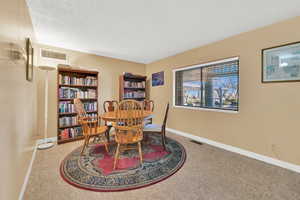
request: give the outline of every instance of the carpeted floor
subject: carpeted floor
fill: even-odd
[[[300,174],[274,166],[230,152],[225,151],[205,144],[201,145],[191,142],[185,138],[171,134],[167,136],[174,138],[186,147],[187,155],[187,159],[185,165],[178,172],[168,179],[164,181],[151,186],[135,190],[120,192],[94,192],[76,188],[63,181],[59,173],[59,169],[60,163],[67,154],[83,142],[77,142],[60,145],[48,150],[38,151],[35,160],[27,188],[25,193],[24,200],[82,200],[86,199],[91,200],[96,200],[103,199],[107,200],[118,199],[122,200],[137,199],[162,199],[167,200],[171,199],[202,200],[300,200]]]

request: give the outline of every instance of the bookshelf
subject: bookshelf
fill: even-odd
[[[119,80],[119,100],[133,99],[135,100],[142,101],[146,99],[146,81],[147,77],[145,76],[137,75],[125,72],[123,75],[120,75]]]
[[[78,123],[77,114],[75,110],[74,101],[73,103],[74,98],[80,98],[88,115],[91,116],[98,116],[98,72],[94,71],[90,71],[78,69],[74,69],[69,67],[58,67],[57,80],[57,100],[58,98],[57,107],[57,138],[58,144],[84,139],[81,126]]]

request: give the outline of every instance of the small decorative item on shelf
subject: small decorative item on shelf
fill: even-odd
[[[146,81],[147,77],[146,76],[136,75],[129,73],[125,72],[124,74],[120,76],[119,81],[120,81],[119,86],[119,99],[120,101],[126,99],[144,100],[146,97]]]
[[[279,46],[268,48],[262,50],[262,83],[281,82],[285,82],[300,81],[300,41],[295,43],[291,43]]]

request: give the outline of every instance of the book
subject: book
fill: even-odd
[[[64,140],[72,138],[75,138],[83,135],[82,128],[80,127],[76,127],[72,128],[68,128],[62,129],[59,131],[59,136],[58,134],[59,140]]]
[[[74,113],[76,112],[74,104],[70,101],[62,101],[60,102],[59,103],[59,112],[60,114],[67,113]],[[87,112],[97,111],[97,102],[84,102],[83,104],[84,108]]]
[[[97,86],[97,81],[96,77],[92,76],[79,77],[73,76],[59,74],[59,84],[64,85],[75,85],[92,86]]]
[[[59,98],[64,99],[82,98],[83,99],[93,98],[97,98],[97,94],[95,89],[82,89],[67,87],[63,87],[59,88]]]
[[[138,82],[134,81],[124,81],[124,87],[127,88],[145,88],[145,81]]]
[[[144,91],[138,91],[124,90],[124,98],[145,98],[146,95]]]

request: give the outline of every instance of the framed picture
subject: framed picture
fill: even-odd
[[[26,80],[31,81],[33,80],[33,62],[34,50],[31,43],[30,38],[27,38],[26,41],[26,53],[27,57],[26,66]]]
[[[162,72],[153,73],[152,76],[152,86],[157,86],[164,85],[164,71],[160,71]]]
[[[292,43],[274,47],[265,49],[262,50],[262,83],[281,82],[285,82],[300,81],[300,42],[295,42],[297,43]]]

